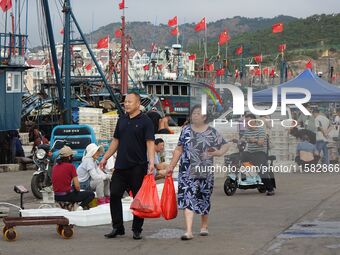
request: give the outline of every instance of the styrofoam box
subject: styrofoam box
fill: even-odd
[[[64,209],[58,208],[34,209],[20,210],[22,216],[25,217],[54,216],[64,216],[69,219],[70,223],[78,226],[93,226],[98,225],[111,224],[110,205],[108,204],[105,204],[92,208],[90,210],[78,211],[68,211]],[[132,198],[128,197],[123,199],[122,198],[123,214],[123,221],[129,221],[133,220],[133,215],[130,209]],[[157,184],[157,189],[160,199],[164,184],[160,183],[161,184]],[[177,194],[178,185],[178,181],[174,181],[175,190]]]
[[[91,226],[100,225],[111,224],[110,205],[108,204],[104,204],[84,211],[71,211],[70,213],[68,210],[64,216],[68,218],[70,220],[70,224],[74,224],[78,226]],[[129,221],[133,220],[133,216],[131,211],[130,208],[130,204],[127,204],[123,203],[123,221]]]
[[[20,211],[23,217],[29,217],[50,216],[63,216],[69,219],[70,223],[78,226],[91,226],[107,224],[111,224],[110,206],[109,204],[105,204],[89,209],[91,210],[77,211],[68,211],[64,209],[58,208],[36,209],[29,209]],[[126,201],[122,200],[123,210],[123,221],[132,221],[133,217],[130,207],[131,201]]]

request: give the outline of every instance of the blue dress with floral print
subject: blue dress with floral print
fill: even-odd
[[[188,209],[200,215],[207,215],[210,210],[210,198],[213,190],[214,180],[214,176],[213,171],[207,171],[208,167],[213,167],[213,157],[208,156],[207,151],[211,148],[218,149],[227,142],[223,138],[214,128],[210,127],[205,131],[201,133],[195,132],[190,125],[184,127],[180,136],[178,144],[179,146],[183,146],[183,152],[181,156],[179,169],[178,182],[178,203],[179,209]]]

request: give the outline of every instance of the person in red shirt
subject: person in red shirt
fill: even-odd
[[[89,209],[88,205],[94,197],[94,193],[90,191],[80,191],[80,187],[75,166],[72,164],[73,152],[71,148],[65,145],[59,152],[60,159],[57,165],[54,166],[52,172],[52,179],[53,189],[55,196],[55,201],[64,202],[80,202],[80,206],[84,209]],[[73,182],[73,187],[71,186]]]

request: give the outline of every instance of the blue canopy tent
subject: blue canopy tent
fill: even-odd
[[[279,103],[281,100],[281,89],[284,88],[294,88],[292,87],[303,88],[309,90],[311,94],[311,98],[309,102],[335,102],[340,101],[340,88],[330,84],[320,78],[316,75],[312,73],[311,69],[307,69],[293,79],[281,84],[277,86],[278,90],[278,97]],[[262,90],[253,93],[253,101],[256,103],[268,103],[272,102],[272,88]],[[304,94],[296,93],[287,93],[287,99],[298,99],[306,97]]]

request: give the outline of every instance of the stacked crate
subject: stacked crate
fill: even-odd
[[[289,134],[289,130],[280,126],[275,127],[275,125],[270,131],[270,137],[273,147],[270,151],[269,155],[275,155],[276,157],[276,161],[281,162],[289,161],[290,159],[290,154],[289,147],[290,149],[289,141],[290,143]]]
[[[104,140],[112,140],[113,138],[114,131],[116,127],[119,116],[117,114],[113,115],[109,114],[103,114],[102,118],[101,129],[101,139]]]
[[[79,107],[79,124],[85,124],[90,125],[93,129],[96,136],[96,140],[101,139],[101,132],[102,114],[103,116],[102,111],[104,109],[98,108],[93,108]]]

